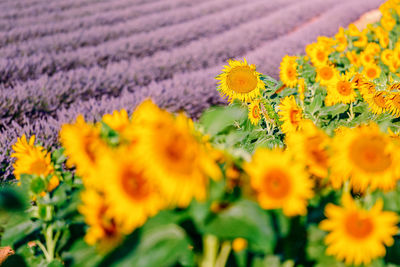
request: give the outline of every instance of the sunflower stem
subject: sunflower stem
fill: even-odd
[[[227,241],[226,241],[222,243],[221,249],[219,254],[215,263],[215,267],[225,267],[227,261],[229,257],[229,255],[231,251],[231,242]]]
[[[219,244],[217,237],[213,235],[207,235],[203,237],[203,242],[204,248],[203,257],[200,266],[203,267],[214,267],[217,255],[217,252]]]

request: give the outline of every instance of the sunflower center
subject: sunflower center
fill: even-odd
[[[192,143],[188,136],[178,132],[170,134],[163,142],[163,157],[168,168],[174,171],[182,173],[190,173],[193,168],[196,155],[196,151],[195,151]]]
[[[316,54],[316,59],[317,57],[318,61],[324,61],[325,59],[325,52],[320,50],[318,50]]]
[[[333,72],[331,68],[326,66],[322,68],[321,67],[320,75],[321,73],[321,78],[325,80],[330,80],[333,76]]]
[[[256,89],[257,88],[258,80],[254,70],[253,70],[246,66],[239,66],[232,69],[227,76],[227,86],[232,90],[238,93],[248,93]]]
[[[90,136],[86,136],[84,139],[83,143],[83,148],[86,155],[89,159],[91,163],[95,163],[96,159],[95,152],[94,154],[93,144],[92,140]]]
[[[337,91],[342,95],[346,96],[350,95],[352,91],[351,84],[349,82],[345,81],[339,81],[337,84]]]
[[[328,157],[327,153],[324,149],[320,147],[321,142],[322,144],[322,140],[320,137],[317,136],[313,137],[307,138],[306,143],[306,148],[308,149],[308,153],[311,160],[313,162],[320,166],[325,167],[327,168],[328,164]]]
[[[368,237],[373,231],[374,229],[374,225],[371,219],[369,218],[363,218],[356,212],[352,212],[354,213],[349,214],[345,220],[345,227],[347,234],[348,234],[354,238],[359,239],[364,239]]]
[[[285,197],[290,193],[291,185],[289,177],[285,171],[277,168],[275,169],[270,169],[265,175],[263,181],[263,185],[264,189],[268,196],[273,197],[271,198],[281,199]]]
[[[259,118],[260,116],[260,114],[258,106],[255,106],[252,110],[252,114],[254,118]]]
[[[349,153],[350,160],[359,168],[366,172],[373,173],[378,173],[383,172],[389,168],[392,164],[392,160],[391,156],[385,153],[385,149],[387,142],[381,136],[373,135],[368,135],[364,136],[361,136],[353,141],[350,146]]]
[[[289,80],[295,80],[296,78],[296,69],[292,67],[288,67],[287,70],[287,76]]]
[[[135,200],[139,200],[143,199],[147,197],[150,191],[148,182],[146,180],[143,176],[143,173],[134,171],[129,168],[127,168],[123,170],[121,177],[121,184],[123,189],[128,196]]]
[[[48,165],[47,164],[44,160],[40,159],[37,159],[31,164],[30,169],[31,173],[39,175],[44,174],[46,173]]]
[[[376,78],[377,72],[374,68],[369,68],[366,73],[368,74],[366,75],[370,78],[374,78],[375,76]]]
[[[386,102],[382,92],[380,93],[379,93],[373,96],[373,100],[376,105],[382,108],[386,108]]]
[[[291,111],[290,109],[290,115],[289,113],[291,123],[295,125],[297,125],[300,121],[299,115],[300,111],[301,110],[296,109],[292,109]]]

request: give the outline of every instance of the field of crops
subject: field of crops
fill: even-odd
[[[320,35],[331,35],[341,26],[345,26],[365,12],[378,6],[382,2],[378,0],[327,1],[309,0],[249,1],[245,0],[227,1],[159,0],[139,1],[131,0],[97,1],[93,0],[52,2],[44,1],[19,1],[2,2],[0,12],[0,162],[7,170],[1,177],[10,176],[9,159],[10,145],[22,134],[36,134],[48,148],[57,143],[57,133],[62,123],[68,122],[83,113],[88,120],[95,120],[115,109],[126,108],[130,113],[136,105],[149,96],[159,105],[173,111],[184,110],[193,117],[198,117],[201,111],[210,106],[224,102],[215,90],[215,81],[209,78],[217,74],[221,65],[229,58],[246,56],[254,63],[260,65],[263,72],[277,78],[279,60],[287,53],[295,54],[304,51],[304,46]]]
[[[0,3],[0,266],[117,266],[154,267],[170,266],[231,267],[348,266],[399,267],[400,260],[400,0],[354,0],[279,0],[275,1],[219,0],[81,0],[5,0]],[[365,19],[369,10],[374,19]]]

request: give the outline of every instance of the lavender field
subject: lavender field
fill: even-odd
[[[130,111],[144,99],[150,97],[160,106],[173,111],[184,110],[195,119],[206,107],[225,103],[215,89],[215,78],[228,58],[246,59],[250,62],[260,66],[259,71],[277,78],[280,60],[286,54],[296,54],[303,53],[305,45],[313,41],[320,35],[333,35],[340,26],[346,26],[366,12],[379,6],[384,0],[164,0],[1,0],[0,8],[0,176],[7,178],[11,170],[9,159],[10,147],[21,134],[34,135],[48,148],[57,145],[57,134],[61,124],[71,121],[79,114],[84,114],[85,118],[92,121],[113,110],[124,108]]]

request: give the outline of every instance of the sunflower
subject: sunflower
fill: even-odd
[[[373,54],[366,51],[364,51],[360,53],[360,58],[362,65],[374,64],[375,63],[375,59]]]
[[[370,80],[373,80],[379,77],[381,73],[381,71],[380,67],[375,64],[366,64],[368,65],[364,65],[363,72],[362,72],[365,77]]]
[[[153,178],[148,176],[138,158],[140,155],[136,150],[135,146],[129,147],[121,147],[114,151],[107,153],[102,153],[99,157],[99,169],[97,175],[99,182],[103,182],[104,193],[109,201],[109,211],[113,216],[117,222],[119,222],[124,233],[128,234],[145,223],[148,217],[155,215],[159,210],[165,206],[166,201],[164,201],[156,182]]]
[[[313,65],[317,67],[328,64],[328,57],[332,50],[323,45],[315,43],[314,44],[308,45],[306,48],[306,52],[310,59]]]
[[[363,95],[364,99],[368,104],[370,111],[375,114],[381,114],[387,111],[389,106],[388,105],[388,93],[384,91],[379,91],[369,94],[365,94]]]
[[[365,49],[365,52],[368,53],[369,53],[374,56],[375,55],[379,54],[381,52],[381,48],[379,44],[374,42],[369,42],[371,43],[368,43]]]
[[[281,102],[279,106],[280,111],[278,113],[281,118],[279,119],[283,122],[282,127],[282,132],[285,133],[289,133],[297,130],[298,126],[302,119],[302,113],[303,113],[301,108],[297,106],[296,102],[293,95],[284,98]]]
[[[280,78],[283,83],[288,87],[294,88],[297,84],[298,80],[297,79],[298,74],[297,71],[297,66],[296,57],[286,55],[285,58],[284,56],[280,65]]]
[[[384,190],[390,190],[394,188],[399,177],[399,168],[397,163],[399,159],[399,154],[398,149],[391,141],[390,137],[380,131],[376,124],[372,124],[350,129],[344,129],[334,137],[332,146],[333,152],[331,159],[331,182],[334,187],[339,187],[342,182],[350,178],[350,183],[354,190],[363,192],[369,185],[372,190],[378,188]]]
[[[218,85],[218,89],[223,97],[227,96],[229,101],[233,102],[234,99],[238,99],[243,102],[248,102],[260,96],[260,91],[264,90],[265,86],[261,78],[261,74],[257,72],[255,65],[249,65],[245,58],[244,61],[232,60],[228,60],[228,65],[224,66],[221,74],[216,77],[217,80],[219,80]]]
[[[325,86],[334,81],[339,74],[338,70],[331,64],[327,64],[325,65],[321,65],[321,66],[317,68],[317,72],[316,81]]]
[[[328,93],[328,94],[327,98],[332,101],[329,104],[343,103],[348,104],[355,101],[357,95],[355,90],[354,89],[356,88],[356,84],[351,80],[354,73],[348,72],[345,74],[343,74],[336,76],[335,80],[329,84],[327,89]]]
[[[400,116],[400,93],[398,92],[393,92],[389,94],[387,104],[387,110],[396,118]]]
[[[289,135],[288,135],[286,140],[288,148],[293,154],[296,160],[301,162],[308,167],[308,171],[312,174],[320,178],[324,178],[328,176],[329,158],[329,154],[327,148],[330,142],[329,137],[322,131],[316,127],[312,121],[308,120],[304,120],[299,127],[302,129]]]
[[[396,225],[399,220],[396,213],[388,211],[383,211],[383,202],[380,198],[370,210],[366,210],[358,207],[354,200],[348,195],[342,196],[342,207],[329,203],[325,209],[325,214],[327,218],[321,222],[319,226],[321,229],[329,232],[325,239],[327,246],[326,254],[335,256],[339,260],[344,260],[346,264],[353,264],[358,265],[362,264],[369,265],[372,260],[384,256],[386,252],[385,247],[393,245],[394,241],[393,236],[397,234],[398,228]]]
[[[255,190],[260,206],[265,209],[277,209],[282,208],[285,215],[290,216],[301,215],[305,215],[307,211],[307,202],[313,195],[313,183],[304,170],[304,166],[297,162],[292,162],[290,154],[279,150],[257,149],[252,158],[251,162],[244,165],[245,171],[249,174],[251,187]]]
[[[84,216],[85,223],[89,226],[84,239],[89,245],[93,245],[97,244],[100,251],[107,252],[121,243],[123,236],[121,227],[110,214],[109,210],[110,206],[107,202],[104,193],[98,191],[90,187],[81,193],[82,204],[78,207],[78,211]]]
[[[54,170],[53,166],[51,162],[51,154],[46,151],[46,150],[39,146],[33,146],[28,149],[25,154],[20,153],[12,154],[11,157],[17,158],[16,162],[13,164],[14,170],[14,174],[17,180],[19,180],[22,174],[37,175],[41,175],[45,177],[52,173]]]
[[[388,66],[392,65],[393,55],[393,51],[389,49],[386,49],[382,51],[381,55],[381,59],[384,64]]]
[[[65,149],[65,155],[68,157],[67,162],[68,167],[76,166],[77,174],[83,177],[87,182],[93,171],[97,166],[97,151],[99,147],[103,147],[107,145],[100,139],[100,128],[87,124],[84,120],[83,116],[79,115],[74,124],[64,124],[60,131],[60,139],[61,143]]]
[[[127,111],[123,109],[119,111],[119,112],[115,110],[112,114],[106,114],[102,117],[102,121],[106,124],[111,128],[116,131],[124,138],[128,140],[132,140],[134,139],[132,125],[130,122]]]
[[[220,168],[209,154],[204,144],[200,143],[196,137],[202,136],[194,130],[192,121],[183,114],[180,114],[174,117],[166,111],[161,110],[150,101],[146,101],[137,107],[133,116],[133,122],[138,124],[137,130],[138,140],[137,145],[141,160],[146,167],[147,175],[159,183],[162,191],[168,201],[181,207],[186,207],[191,201],[193,197],[199,200],[204,200],[206,196],[206,191],[208,184],[208,176],[217,179],[221,176]],[[142,109],[148,111],[155,110],[150,113],[145,113]]]
[[[248,117],[253,125],[258,125],[259,122],[261,118],[260,107],[260,102],[259,100],[255,100],[250,103],[248,107],[249,112],[248,113]]]

